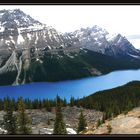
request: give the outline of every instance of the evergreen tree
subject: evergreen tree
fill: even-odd
[[[10,100],[6,100],[4,103],[4,109],[6,113],[3,118],[3,121],[4,129],[7,130],[7,134],[16,134],[17,132],[17,128],[16,117],[13,113],[13,105],[11,101]]]
[[[28,109],[32,109],[32,107],[33,109],[31,100],[27,99],[24,100],[25,106],[25,108]]]
[[[50,100],[49,102],[48,98],[45,102],[45,104],[46,110],[50,112],[51,110]]]
[[[25,111],[25,105],[22,98],[19,98],[18,103],[18,121],[19,129],[18,130],[19,134],[31,134],[31,130],[30,126],[31,124],[31,120],[27,115]]]
[[[0,101],[0,111],[3,110],[3,102],[1,98]]]
[[[61,106],[60,98],[57,96],[57,101],[56,112],[56,116],[54,125],[54,129],[53,133],[56,134],[67,134],[66,126],[64,122],[63,117]]]
[[[39,100],[37,99],[35,99],[32,104],[33,108],[35,109],[39,109]]]
[[[48,117],[47,124],[50,125],[50,121],[49,114],[48,112]]]
[[[65,97],[64,96],[63,105],[65,108],[67,106],[67,102]]]
[[[70,105],[72,108],[75,104],[75,100],[74,97],[71,97],[70,100]]]
[[[111,133],[112,129],[111,125],[109,123],[108,127],[107,125],[108,133]]]
[[[103,113],[102,122],[103,123],[105,123],[106,117],[106,113]]]
[[[85,129],[87,125],[85,117],[83,114],[82,110],[79,117],[78,130],[77,131],[78,133],[84,130],[85,130]]]
[[[98,128],[102,123],[100,119],[98,119],[96,127]]]
[[[57,95],[56,100],[56,106],[62,106],[63,105],[63,101],[60,97],[60,96]]]
[[[79,97],[77,103],[75,103],[77,107],[81,107],[82,103],[79,99]],[[75,100],[75,102],[76,102],[76,101]]]

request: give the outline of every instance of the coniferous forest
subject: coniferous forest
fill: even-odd
[[[122,113],[126,113],[136,107],[140,106],[140,81],[132,81],[122,86],[108,90],[97,92],[89,96],[81,98],[82,99],[76,99],[72,96],[69,103],[66,99],[66,98],[62,99],[57,95],[56,99],[51,100],[47,99],[41,100],[37,99],[33,100],[28,99],[24,99],[21,97],[17,100],[7,97],[3,99],[0,99],[0,110],[4,110],[6,113],[4,116],[3,121],[1,125],[4,125],[4,127],[8,132],[8,134],[31,134],[31,127],[30,129],[31,122],[31,118],[29,118],[25,111],[27,109],[47,109],[45,110],[51,112],[52,108],[56,107],[56,117],[54,125],[54,134],[67,134],[66,129],[65,123],[63,119],[63,112],[61,108],[62,107],[70,106],[71,107],[75,106],[84,108],[89,109],[99,110],[99,111],[103,112],[103,116],[102,120],[104,123],[104,120],[109,119],[118,115]],[[86,125],[86,121],[83,116],[82,111],[79,117],[79,122],[77,130],[78,132],[83,131]],[[12,112],[16,111],[18,114],[17,116]],[[98,122],[98,125],[100,125],[100,122]]]
[[[140,81],[132,81],[122,86],[108,90],[100,91],[93,94],[87,97],[85,97],[81,99],[75,101],[75,105],[78,106],[83,106],[81,107],[92,109],[99,110],[105,113],[105,115],[104,113],[106,119],[111,117],[115,117],[117,115],[122,113],[126,113],[135,107],[136,107],[140,106]]]

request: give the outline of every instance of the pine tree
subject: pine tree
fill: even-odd
[[[61,106],[60,98],[57,96],[57,101],[56,112],[56,116],[55,120],[53,133],[56,134],[67,134],[66,126],[64,122],[63,117]]]
[[[65,97],[64,96],[63,105],[65,108],[67,106],[67,102]]]
[[[49,114],[48,112],[48,119],[47,117],[48,121],[47,119],[47,124],[50,125],[50,121]]]
[[[75,100],[74,97],[71,97],[70,100],[70,105],[72,108],[75,104]]]
[[[79,117],[78,129],[77,130],[78,133],[84,130],[85,130],[85,129],[87,125],[85,117],[83,114],[82,110]]]
[[[111,125],[109,123],[108,127],[107,125],[108,133],[111,133],[112,129]]]
[[[21,134],[31,134],[31,130],[30,126],[31,124],[31,120],[27,115],[25,112],[25,105],[22,98],[19,98],[18,103],[18,126],[19,124],[18,133]]]
[[[77,107],[80,107],[81,106],[81,102],[78,98],[77,104],[76,102]]]
[[[9,135],[13,134],[16,134],[17,132],[17,128],[16,117],[13,113],[13,105],[11,101],[10,100],[6,100],[4,105],[4,109],[6,113],[3,118],[3,121],[4,129],[7,130],[7,134],[11,134]]]
[[[1,98],[0,101],[0,112],[3,108],[3,102]]]
[[[98,119],[96,127],[98,128],[102,123],[100,119]]]
[[[102,122],[103,123],[105,123],[106,117],[106,113],[103,113]]]
[[[24,100],[25,106],[25,108],[28,109],[32,109],[33,108],[32,105],[31,100],[27,99]]]
[[[50,100],[49,102],[48,98],[45,102],[45,104],[46,110],[50,112],[51,110]]]

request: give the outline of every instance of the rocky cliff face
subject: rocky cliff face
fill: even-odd
[[[45,62],[44,57],[47,54],[55,55],[58,59],[67,56],[72,58],[78,55],[80,51],[85,49],[100,53],[102,54],[119,58],[124,57],[129,57],[135,59],[140,59],[140,51],[134,48],[132,44],[124,37],[119,34],[113,37],[109,38],[110,34],[105,30],[97,26],[93,26],[92,28],[81,29],[74,32],[68,33],[61,33],[49,26],[49,27],[32,18],[19,9],[13,10],[1,10],[0,13],[0,73],[1,81],[6,81],[5,83],[9,84],[13,84],[26,83],[28,78],[28,81],[32,81],[27,72],[33,62],[39,63],[37,64],[40,65]],[[10,76],[12,80],[8,80]],[[75,55],[70,55],[73,53]]]

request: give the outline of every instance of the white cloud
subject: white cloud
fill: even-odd
[[[36,5],[38,6],[32,5],[34,6],[26,5],[19,5],[15,6],[11,5],[10,6],[6,6],[0,5],[0,9],[12,9],[19,8],[33,17],[41,21],[42,22],[52,26],[58,30],[63,32],[68,31],[72,31],[78,28],[96,25],[96,24],[112,32],[119,32],[125,35],[134,34],[140,33],[139,24],[140,26],[140,21],[138,16],[140,12],[140,6],[135,6],[137,5],[131,6],[124,6],[120,5],[116,6],[108,5],[109,6],[104,5],[100,6],[94,5],[83,5],[85,6],[79,5],[80,6],[72,5],[54,5],[56,6],[48,5]]]
[[[129,39],[129,40],[133,45],[134,47],[139,49],[140,47],[140,39]]]

